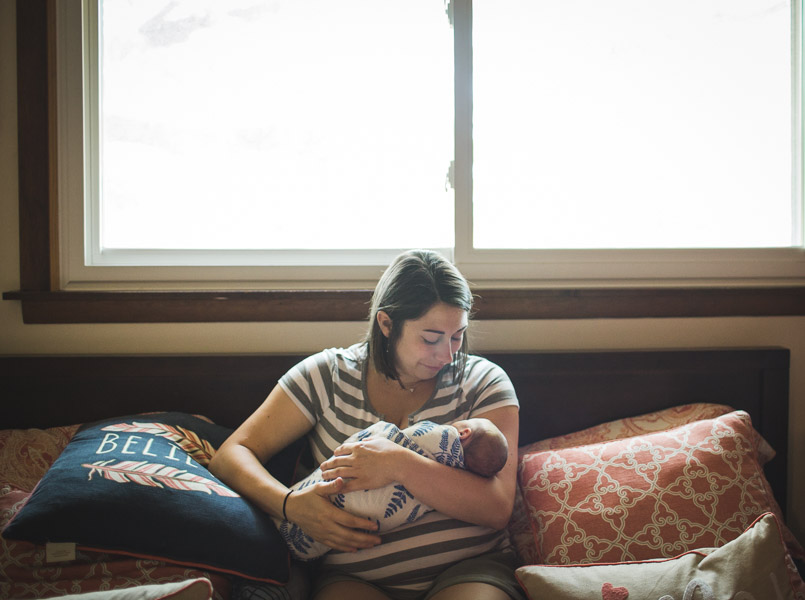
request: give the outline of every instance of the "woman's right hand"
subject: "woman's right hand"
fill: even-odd
[[[321,482],[293,492],[287,499],[285,513],[288,519],[300,526],[303,531],[315,540],[339,551],[350,552],[372,547],[382,542],[379,535],[369,533],[377,530],[378,526],[375,521],[356,516],[333,505],[329,499],[331,495],[340,493],[345,485],[344,480],[340,477],[331,481]]]

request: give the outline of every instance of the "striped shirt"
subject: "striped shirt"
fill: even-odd
[[[435,510],[418,520],[381,535],[382,544],[350,554],[332,551],[324,558],[326,567],[340,570],[393,589],[424,590],[430,587],[435,577],[454,562],[486,552],[510,547],[506,532],[458,521]],[[279,384],[314,426],[308,436],[315,464],[321,463],[332,455],[333,451],[350,436],[385,418],[374,410],[366,395],[367,347],[361,342],[348,348],[328,349],[305,359],[281,378]],[[500,367],[481,357],[469,355],[462,380],[455,382],[449,365],[440,371],[432,397],[409,417],[409,425],[424,420],[442,424],[480,416],[489,411],[506,406],[519,406],[510,379]]]

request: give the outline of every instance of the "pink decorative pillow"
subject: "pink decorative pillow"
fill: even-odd
[[[623,418],[600,424],[576,432],[539,441],[519,448],[518,452],[520,457],[527,453],[544,450],[586,445],[663,431],[704,419],[714,418],[734,411],[735,409],[727,405],[708,403],[694,403],[669,408],[632,417]],[[775,451],[757,431],[753,430],[753,434],[758,453],[758,458],[761,465],[765,464],[775,456]]]
[[[676,556],[694,548],[719,546],[736,538],[760,515],[777,509],[759,465],[751,420],[745,412],[736,411],[711,419],[705,419],[665,431],[584,446],[527,453],[521,459],[518,470],[519,483],[533,532],[538,562],[548,564],[615,562]]]
[[[31,492],[66,446],[80,425],[72,425],[42,429],[10,429],[0,430],[0,483],[27,492]]]
[[[704,419],[714,418],[736,410],[728,405],[705,403],[694,403],[669,408],[632,417],[628,417],[603,423],[575,432],[538,441],[519,448],[519,455],[546,450],[586,445],[663,431]]]
[[[731,412],[735,409],[725,405],[709,403],[694,403],[603,423],[580,431],[539,441],[518,448],[519,459],[528,454],[545,450],[574,447],[658,432],[670,429],[700,420],[714,418]],[[523,564],[534,564],[538,562],[538,557],[528,514],[519,487],[515,495],[515,503],[511,521],[508,526],[510,537],[517,550]],[[760,443],[761,465],[774,457],[774,451],[758,434],[757,438]]]

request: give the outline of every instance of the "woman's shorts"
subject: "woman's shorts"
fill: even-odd
[[[317,574],[313,583],[311,597],[327,585],[341,581],[356,581],[378,589],[393,600],[428,600],[438,592],[453,585],[476,582],[489,584],[502,590],[515,600],[524,600],[525,596],[514,575],[514,570],[518,566],[516,556],[512,549],[484,554],[463,560],[449,567],[436,578],[433,585],[427,590],[416,591],[400,590],[379,586],[355,576],[337,571],[323,571]]]

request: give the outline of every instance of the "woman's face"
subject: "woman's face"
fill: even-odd
[[[418,319],[405,321],[396,348],[398,374],[404,386],[412,385],[417,382],[435,377],[444,365],[451,363],[456,352],[461,346],[468,323],[468,315],[466,311],[458,307],[443,303],[437,303]],[[378,315],[378,322],[385,336],[390,334],[391,320],[381,311]]]

